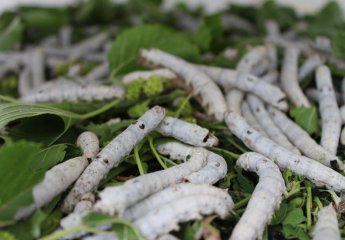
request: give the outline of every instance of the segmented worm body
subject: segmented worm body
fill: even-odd
[[[324,240],[326,239],[339,240],[341,239],[341,235],[339,229],[336,211],[335,210],[331,203],[328,207],[324,207],[319,211],[318,216],[318,220],[315,226],[315,228],[313,234],[313,240]]]
[[[162,68],[160,69],[159,69],[148,71],[135,71],[123,76],[122,81],[124,84],[128,84],[136,80],[141,79],[147,80],[148,79],[153,76],[158,76],[165,79],[173,79],[177,78],[176,74],[172,71],[168,69]]]
[[[304,80],[307,76],[311,75],[317,67],[321,66],[324,62],[324,59],[321,58],[320,55],[316,54],[313,54],[306,59],[300,68],[298,73],[298,77],[299,81],[300,81]]]
[[[319,101],[319,95],[320,95],[318,90],[315,88],[310,88],[305,90],[306,95],[310,101],[317,102]],[[342,97],[340,93],[335,91],[335,95],[336,99],[338,105],[342,104],[343,100],[342,101]]]
[[[241,105],[241,115],[243,116],[250,126],[257,130],[266,136],[268,136],[267,135],[253,114],[252,111],[249,106],[247,102],[248,101],[243,101]]]
[[[78,147],[79,146],[82,150],[84,158],[85,157],[88,159],[92,159],[98,154],[99,150],[99,139],[93,132],[87,131],[82,133],[78,136],[76,143]]]

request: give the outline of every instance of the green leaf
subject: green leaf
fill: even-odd
[[[4,231],[0,231],[0,239],[3,240],[16,240],[15,235],[14,237],[11,233]]]
[[[223,32],[223,29],[222,22],[220,14],[216,14],[214,15],[206,16],[201,23],[193,39],[200,48],[205,51],[209,49],[213,41],[221,37]]]
[[[16,18],[12,20],[12,21],[9,25],[4,31],[0,33],[0,51],[5,51],[14,50],[21,40],[23,31],[23,26],[21,22],[18,18]]]
[[[0,225],[10,222],[17,210],[32,203],[32,189],[38,182],[42,180],[46,171],[53,166],[63,160],[65,153],[65,145],[56,145],[42,150],[39,144],[23,141],[4,144],[0,149],[0,188],[2,192],[0,196]]]
[[[198,55],[198,49],[181,35],[169,28],[158,25],[144,25],[142,26],[132,28],[121,33],[114,42],[108,55],[108,59],[110,64],[110,68],[115,75],[123,74],[142,67],[134,60],[141,48],[158,48],[162,50],[189,60],[197,59]]]
[[[273,218],[270,224],[271,225],[275,225],[279,224],[286,218],[288,211],[288,205],[286,203],[282,203],[279,208],[279,209],[276,210]]]
[[[292,225],[284,225],[282,231],[283,234],[286,239],[295,239],[304,240],[308,240],[310,239],[308,235],[301,227]]]
[[[242,174],[242,170],[238,168],[235,168],[235,169],[237,173],[237,180],[239,184],[242,191],[248,193],[252,193],[254,189],[254,184],[246,177]]]
[[[332,39],[332,54],[339,57],[345,58],[345,33],[343,30],[342,32],[338,32]]]
[[[314,106],[310,107],[302,107],[294,108],[290,110],[290,115],[294,118],[295,122],[299,125],[310,134],[319,134],[320,132],[320,127],[319,127],[317,110],[318,109]]]
[[[47,218],[47,214],[43,212],[43,211],[39,209],[34,214],[31,219],[31,234],[36,238],[40,237],[41,235],[41,225],[46,218]]]
[[[282,223],[284,225],[296,225],[305,221],[306,219],[303,212],[301,208],[295,208],[288,212],[285,218]]]

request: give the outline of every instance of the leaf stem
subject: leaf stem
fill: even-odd
[[[80,114],[80,119],[82,120],[86,120],[85,119],[93,117],[108,110],[117,105],[118,105],[118,103],[122,100],[118,99],[116,99],[111,102],[107,104],[100,108],[85,114],[81,115]]]
[[[310,229],[311,225],[311,215],[312,199],[312,195],[311,186],[307,186],[306,191],[307,189],[307,197],[306,206],[307,222],[307,228]]]
[[[167,169],[167,168],[166,164],[165,164],[160,156],[156,150],[153,143],[153,139],[152,136],[149,136],[148,138],[150,149],[151,147],[151,150],[159,163],[162,167],[163,169]]]
[[[233,158],[236,159],[238,159],[240,156],[240,154],[237,154],[224,149],[219,148],[215,147],[211,147],[210,149],[215,151],[221,153],[228,155]]]
[[[0,96],[0,100],[7,102],[13,103],[17,103],[18,101],[18,100],[9,96],[1,95]]]
[[[233,210],[235,210],[242,207],[243,206],[245,206],[250,199],[251,197],[251,195],[248,196],[238,202],[234,205]]]
[[[134,150],[134,157],[139,171],[140,175],[144,175],[145,173],[144,168],[143,168],[139,154],[139,149],[138,145],[135,145]]]
[[[193,92],[189,94],[184,100],[181,105],[176,112],[175,115],[176,118],[180,118],[178,117],[182,114],[181,113],[190,99],[193,95]]]

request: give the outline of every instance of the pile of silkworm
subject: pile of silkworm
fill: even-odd
[[[92,212],[102,213],[131,223],[139,232],[144,239],[177,239],[178,231],[184,223],[201,219],[209,214],[224,219],[239,219],[227,237],[232,240],[262,239],[265,230],[284,199],[289,197],[287,183],[283,173],[287,171],[307,179],[318,188],[322,188],[339,193],[345,191],[344,163],[338,154],[339,144],[345,144],[345,98],[345,78],[340,85],[332,78],[331,64],[342,65],[342,61],[330,55],[326,39],[318,38],[316,42],[310,43],[301,39],[291,39],[289,33],[281,33],[278,25],[273,21],[267,21],[265,43],[260,45],[247,47],[247,51],[233,68],[207,65],[203,62],[194,63],[157,47],[145,47],[137,51],[136,60],[140,68],[119,76],[115,84],[108,80],[111,73],[106,55],[110,47],[111,33],[104,31],[91,34],[83,41],[72,44],[72,27],[63,27],[57,37],[43,40],[38,47],[24,47],[20,52],[0,53],[0,78],[10,72],[18,74],[18,100],[28,105],[69,102],[103,103],[115,99],[124,100],[129,86],[138,80],[146,82],[156,76],[171,84],[182,84],[197,107],[196,122],[171,114],[163,103],[151,104],[149,109],[108,142],[102,142],[97,134],[79,126],[75,147],[82,151],[80,155],[57,164],[45,173],[44,179],[34,186],[32,193],[33,203],[18,210],[13,217],[16,221],[27,219],[36,211],[61,196],[59,206],[63,214],[58,227],[68,233],[63,239],[119,239],[111,224],[98,225],[91,233],[86,230],[69,231],[82,223],[84,217]],[[111,173],[128,163],[130,158],[136,159],[137,149],[147,140],[153,145],[151,150],[157,158],[165,159],[170,164],[161,169],[155,166],[144,174],[137,175],[126,178],[124,182],[116,185],[105,183]],[[259,177],[244,211],[240,215],[232,216],[237,202],[233,200],[234,191],[222,188],[220,182],[229,177],[228,173],[236,167],[249,176],[254,173]],[[312,233],[313,239],[341,239],[337,216],[338,207],[331,204],[324,208],[318,207],[317,222]],[[312,108],[317,105],[319,112],[315,113],[321,127],[320,136],[311,135],[299,122],[293,120],[290,109]],[[232,137],[242,143],[244,151],[232,160],[231,165],[226,157],[227,150],[216,146],[223,144],[216,132],[225,137]],[[229,15],[222,20],[223,24],[234,25],[248,32],[254,31],[251,24]],[[97,65],[85,75],[82,69],[82,60]],[[113,125],[126,122],[120,119],[101,119],[110,129]],[[237,49],[227,48],[224,57],[231,58],[238,54]],[[306,89],[301,84],[307,80],[314,81],[314,87]],[[65,75],[61,76],[58,67],[68,63]],[[159,143],[153,144],[150,140],[152,136],[159,136]],[[341,86],[341,93],[336,90],[337,84]]]

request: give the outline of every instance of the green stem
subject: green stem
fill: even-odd
[[[248,151],[242,147],[238,144],[232,139],[230,137],[226,137],[227,141],[231,144],[236,148],[242,152],[244,153]]]
[[[122,100],[118,99],[115,99],[115,100],[94,111],[81,115],[80,116],[81,119],[83,120],[93,117],[102,113],[108,110],[117,105],[118,105],[118,103]]]
[[[248,196],[238,202],[234,205],[233,210],[240,208],[243,206],[245,206],[247,204],[251,197],[251,195]]]
[[[85,231],[93,233],[100,233],[105,232],[98,229],[86,226],[81,224],[74,227],[69,228],[65,230],[57,231],[52,234],[45,237],[40,240],[56,240],[61,239],[66,236],[76,232],[83,231]]]
[[[220,153],[222,153],[226,155],[228,155],[233,158],[236,159],[238,159],[240,156],[240,154],[237,154],[224,149],[219,148],[215,147],[211,147],[210,149]]]
[[[314,200],[317,205],[319,209],[323,208],[323,205],[319,198],[316,196],[315,195]]]
[[[162,167],[163,169],[167,169],[167,168],[166,164],[165,164],[160,156],[156,150],[153,143],[153,139],[152,136],[149,136],[148,138],[150,149],[151,147],[151,150],[159,163]]]
[[[312,200],[312,194],[311,187],[309,186],[307,186],[307,197],[306,206],[307,222],[307,228],[310,229],[311,225],[311,216]]]
[[[15,103],[19,101],[18,100],[9,96],[1,95],[0,96],[0,100],[7,102]]]
[[[138,145],[135,145],[134,150],[134,157],[139,171],[140,175],[144,175],[145,173],[144,168],[143,168],[139,154],[139,150]]]
[[[184,100],[179,108],[176,112],[175,117],[178,118],[181,114],[181,113],[190,99],[193,95],[193,92],[189,94]]]

